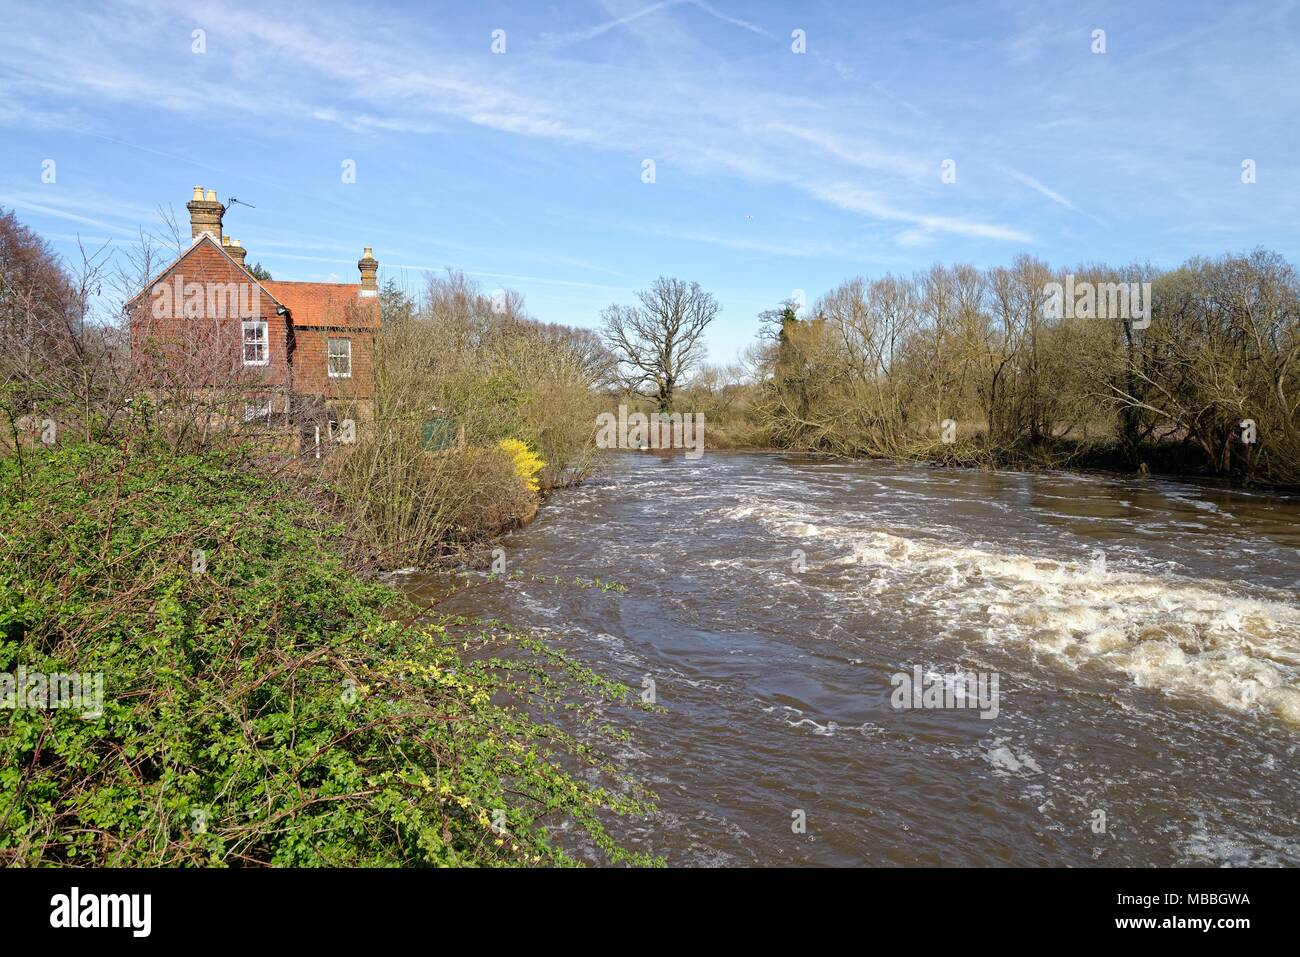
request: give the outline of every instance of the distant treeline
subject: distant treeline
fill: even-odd
[[[761,336],[748,355],[750,367],[743,383],[717,369],[705,369],[674,403],[709,413],[717,442],[854,455],[914,457],[983,465],[1103,465],[1116,468],[1196,470],[1276,486],[1300,486],[1300,283],[1292,266],[1279,254],[1258,250],[1249,254],[1190,260],[1178,268],[1085,266],[1065,273],[1024,255],[1009,267],[937,266],[923,273],[846,281],[806,308],[791,300],[761,316]]]

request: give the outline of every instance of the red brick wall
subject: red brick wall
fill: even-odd
[[[179,388],[236,386],[240,388],[282,388],[289,385],[289,326],[287,318],[276,314],[276,304],[250,276],[209,243],[202,242],[143,293],[130,313],[130,323],[133,367],[140,381],[153,386]],[[248,312],[267,323],[267,366],[246,366],[243,362],[242,323]]]
[[[369,398],[373,396],[373,353],[375,332],[368,331],[294,327],[293,374],[294,392],[334,399]],[[352,378],[330,378],[327,374],[327,343],[329,338],[350,339],[352,343]]]

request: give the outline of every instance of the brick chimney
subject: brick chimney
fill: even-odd
[[[232,239],[223,236],[221,241],[224,249],[241,267],[245,267],[245,258],[247,254],[247,250],[243,247],[238,239]]]
[[[191,220],[192,238],[196,239],[206,231],[215,241],[221,242],[222,219],[224,214],[224,208],[218,201],[214,190],[208,190],[205,195],[202,186],[195,186],[193,199],[187,205]]]
[[[374,259],[371,247],[365,247],[362,258],[358,261],[358,266],[361,276],[361,288],[363,293],[376,294],[378,289],[377,280],[378,261]]]

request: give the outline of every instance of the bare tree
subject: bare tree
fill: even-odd
[[[703,358],[702,334],[721,309],[716,299],[694,282],[659,277],[650,288],[637,293],[641,306],[611,306],[602,313],[602,333],[607,345],[617,355],[627,388],[656,400],[659,411],[670,411],[674,390],[683,379]]]
[[[16,446],[35,421],[54,420],[60,433],[73,426],[85,437],[105,422],[104,399],[120,381],[113,366],[114,329],[94,316],[104,277],[106,245],[90,252],[78,243],[80,262],[68,269],[43,239],[18,222],[12,213],[0,210],[0,433]]]

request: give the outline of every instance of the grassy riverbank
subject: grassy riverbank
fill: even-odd
[[[613,735],[598,719],[602,708],[627,697],[626,688],[603,679],[537,640],[501,625],[420,616],[391,590],[356,576],[340,558],[339,526],[290,481],[264,474],[246,450],[186,454],[144,442],[125,449],[98,443],[32,451],[0,460],[0,506],[7,518],[0,544],[0,672],[103,674],[102,714],[22,706],[0,711],[0,863],[7,865],[254,866],[538,865],[576,863],[550,836],[561,823],[600,860],[642,862],[608,838],[602,820],[648,812],[647,796],[608,760],[600,745]],[[569,729],[563,732],[550,720],[562,709]]]

